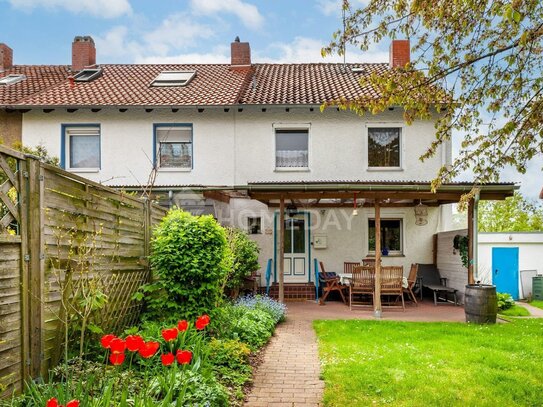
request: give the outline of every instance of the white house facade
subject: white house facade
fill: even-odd
[[[444,143],[434,157],[423,162],[419,158],[435,138],[434,120],[418,121],[406,126],[399,106],[380,114],[361,116],[334,108],[320,109],[321,103],[342,97],[355,98],[370,92],[357,84],[361,76],[396,68],[388,64],[257,64],[251,61],[249,43],[232,42],[232,63],[219,65],[96,65],[94,43],[89,37],[76,37],[73,46],[73,76],[4,107],[22,114],[22,142],[29,146],[41,144],[52,154],[59,157],[64,168],[92,180],[127,190],[145,190],[164,203],[212,213],[223,223],[244,228],[261,245],[261,285],[277,280],[280,271],[286,283],[309,284],[315,281],[315,259],[320,260],[331,271],[341,271],[345,262],[354,262],[375,255],[376,203],[378,207],[383,264],[403,266],[407,275],[410,263],[432,263],[434,234],[449,227],[450,204],[472,187],[467,184],[446,185],[433,195],[429,182],[441,167],[451,163],[451,142]],[[496,184],[481,189],[481,198],[511,195],[514,185]],[[280,207],[286,207],[284,223],[280,225]],[[397,41],[396,46],[409,48],[409,42]]]

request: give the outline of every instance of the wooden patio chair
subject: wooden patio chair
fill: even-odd
[[[349,299],[350,309],[352,310],[354,306],[373,306],[374,298],[374,277],[375,269],[371,266],[354,266],[352,272],[352,276],[349,288]],[[370,301],[363,302],[363,297],[369,297]],[[360,300],[354,299],[360,296]]]
[[[344,274],[352,274],[353,270],[354,267],[362,265],[358,262],[344,262]]]
[[[402,304],[402,308],[405,312],[405,304],[403,294],[403,288],[402,284],[403,276],[403,266],[382,266],[381,269],[381,296],[396,297],[396,298],[393,304],[390,300],[385,303],[391,306],[397,303],[398,299],[401,299]]]
[[[346,304],[347,300],[343,292],[348,288],[340,283],[340,277],[334,272],[326,272],[324,266],[323,261],[319,262],[321,270],[319,273],[319,283],[322,288],[322,295],[319,300],[319,305],[324,305],[325,301],[329,294],[333,291],[338,291],[344,303]]]
[[[408,283],[408,287],[406,289],[404,286],[403,290],[414,303],[416,305],[418,305],[415,294],[413,292],[413,288],[416,283],[418,270],[418,265],[419,264],[415,263],[411,265],[410,272],[408,277],[407,279]]]

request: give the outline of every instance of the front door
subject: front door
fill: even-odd
[[[519,279],[519,266],[518,261],[519,251],[518,247],[506,248],[492,247],[492,281],[498,292],[509,293],[516,301],[519,297],[518,293]]]
[[[304,213],[299,213],[285,219],[284,254],[284,270],[285,282],[308,282],[307,274],[308,270],[307,257],[308,244],[307,233],[307,219]]]

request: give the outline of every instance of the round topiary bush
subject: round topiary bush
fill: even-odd
[[[178,209],[170,211],[154,231],[151,246],[150,261],[155,281],[141,288],[140,294],[146,302],[146,313],[150,316],[162,319],[183,317],[189,319],[210,311],[216,306],[220,293],[220,285],[231,266],[231,261],[224,230],[212,216],[195,216]]]

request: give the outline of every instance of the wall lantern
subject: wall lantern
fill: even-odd
[[[419,204],[414,207],[415,217],[415,224],[418,226],[422,226],[427,224],[428,222],[427,218],[428,214],[428,208],[425,204],[424,206],[420,200],[419,199]]]
[[[286,208],[286,210],[287,216],[292,217],[294,217],[298,212],[298,211],[297,207],[293,204],[291,202]]]

